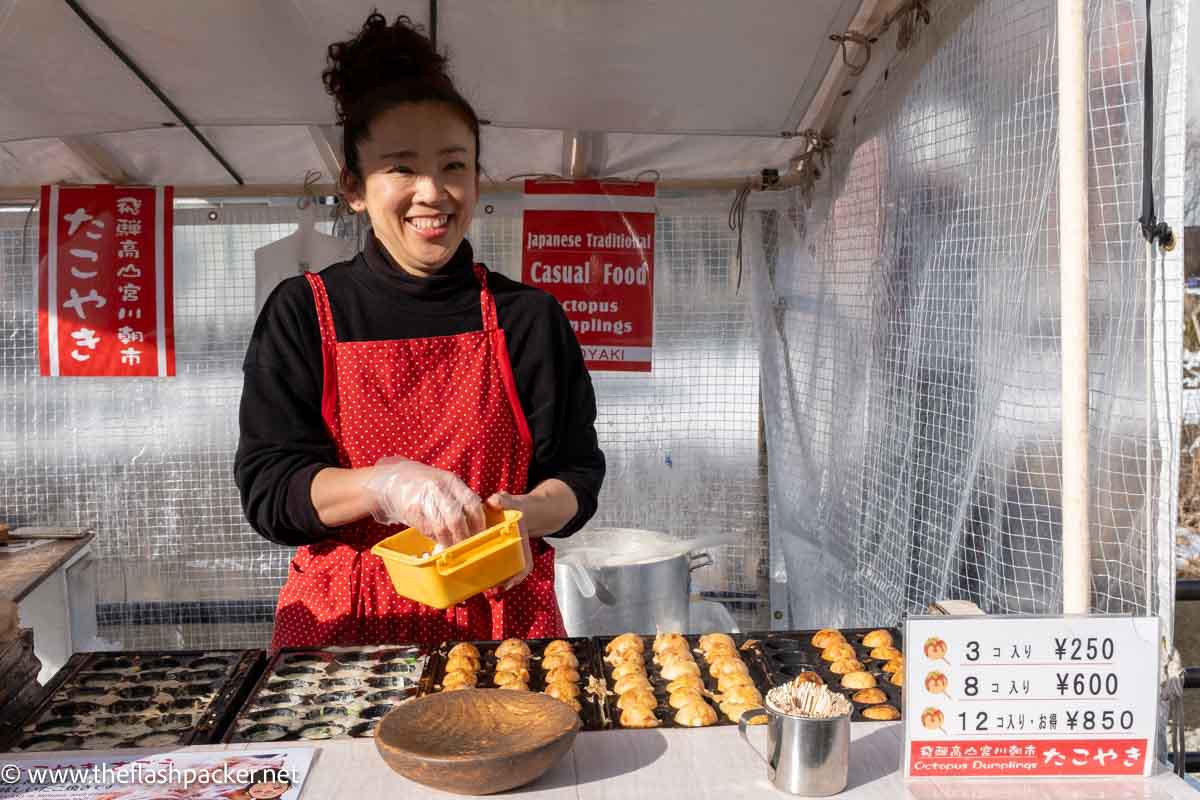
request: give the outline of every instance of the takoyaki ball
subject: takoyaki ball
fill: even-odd
[[[717,722],[716,712],[707,702],[702,701],[681,707],[675,714],[675,722],[679,725],[687,727],[702,727],[711,725]]]
[[[762,710],[761,704],[745,705],[725,702],[720,705],[721,712],[731,721],[738,722],[744,712],[751,710]],[[747,724],[754,725],[759,725],[766,724],[768,720],[765,712],[748,719]]]
[[[798,687],[804,683],[812,683],[818,685],[824,685],[824,681],[819,674],[813,671],[806,670],[799,673],[792,679],[791,683],[793,687]]]
[[[865,635],[862,641],[864,646],[868,648],[873,648],[893,645],[894,641],[890,632],[882,629],[872,631]]]
[[[660,668],[661,677],[669,682],[688,674],[700,676],[700,667],[693,661],[688,661],[679,659],[675,659],[668,662]]]
[[[623,710],[632,705],[641,705],[651,707],[658,705],[658,700],[652,691],[642,688],[637,688],[619,695],[617,702],[618,708]]]
[[[501,660],[507,656],[519,656],[527,660],[532,652],[529,647],[523,640],[517,639],[506,639],[500,643],[496,650],[496,657]]]
[[[656,717],[652,706],[633,705],[627,708],[623,709],[619,720],[622,727],[631,728],[648,728],[657,727],[661,724],[660,720]]]
[[[643,653],[645,645],[641,636],[631,633],[627,633],[618,636],[611,640],[606,647],[606,653],[610,655],[629,651],[633,651],[639,653]]]
[[[887,696],[880,688],[867,688],[856,692],[852,697],[853,702],[869,705],[879,704],[887,702]]]
[[[547,656],[559,654],[571,654],[574,652],[573,647],[570,643],[564,640],[554,640],[547,644],[543,651],[543,655]]]
[[[742,705],[761,706],[763,702],[763,697],[757,688],[752,686],[738,686],[731,688],[721,695],[721,702],[726,703],[732,703]]]
[[[736,650],[736,646],[734,641],[731,636],[725,633],[709,633],[701,636],[698,642],[699,649],[706,654],[716,645],[727,645],[728,647]]]
[[[645,665],[643,653],[632,650],[606,655],[606,660],[615,667],[622,664],[630,664]]]
[[[468,642],[463,642],[453,646],[449,651],[447,655],[449,660],[458,655],[466,656],[478,662],[480,659],[480,654],[476,646]]]
[[[656,654],[660,653],[667,649],[672,649],[680,647],[687,651],[688,645],[686,640],[681,633],[659,633],[655,638],[652,647],[653,652]]]
[[[842,687],[853,689],[864,689],[873,688],[877,685],[875,677],[871,673],[863,671],[857,671],[845,674],[842,678],[841,683]]]
[[[698,675],[687,674],[675,679],[666,685],[666,692],[673,693],[682,689],[692,688],[698,690],[703,690],[704,686],[702,678]]]
[[[697,702],[703,702],[703,697],[699,691],[690,688],[686,688],[677,691],[671,694],[668,699],[668,704],[673,708],[678,709]]]
[[[812,646],[823,649],[837,643],[845,641],[844,635],[836,629],[829,628],[825,628],[816,632],[811,640]]]
[[[890,674],[895,673],[902,672],[904,668],[904,662],[903,657],[899,659],[896,659],[886,662],[883,667],[883,671]]]
[[[903,654],[899,650],[891,646],[882,646],[874,648],[870,651],[870,658],[883,661],[889,661],[901,658]]]
[[[865,719],[890,721],[900,719],[900,712],[894,707],[890,705],[873,705],[862,710],[862,715]]]
[[[655,663],[662,664],[670,660],[674,659],[695,660],[686,642],[681,641],[677,644],[668,644],[656,652],[653,659]]]
[[[443,689],[454,687],[473,687],[477,685],[477,675],[472,671],[453,671],[445,674],[442,680]]]
[[[528,682],[530,678],[530,671],[524,666],[518,666],[511,663],[506,664],[502,663],[496,667],[495,675],[510,674],[517,676],[523,682]]]
[[[613,689],[617,694],[623,694],[631,689],[640,688],[651,690],[652,686],[648,678],[643,675],[629,675],[615,682]]]
[[[856,653],[853,647],[847,643],[843,642],[838,642],[823,649],[821,655],[823,660],[831,662],[848,659],[852,659],[856,658]]]
[[[572,682],[580,682],[580,674],[577,669],[570,667],[560,667],[547,671],[545,678],[546,682],[550,683],[567,681]]]
[[[459,671],[478,671],[480,666],[479,660],[466,655],[461,654],[448,658],[445,669],[446,672]]]
[[[542,659],[542,669],[548,671],[562,667],[577,668],[579,664],[577,657],[572,653],[563,653],[546,656]]]
[[[493,682],[498,686],[502,686],[514,683],[528,684],[529,676],[528,670],[522,670],[520,671],[497,671],[494,675]]]
[[[635,663],[623,663],[616,666],[612,669],[612,676],[614,680],[619,680],[629,675],[638,675],[645,676],[646,672],[644,664],[640,661]]]
[[[565,699],[578,698],[581,692],[579,685],[571,682],[555,682],[545,685],[544,693],[558,699]]]
[[[707,661],[711,661],[723,657],[735,657],[740,658],[740,654],[734,646],[725,644],[721,642],[717,642],[708,649],[702,651]]]
[[[527,670],[529,663],[527,659],[517,655],[511,655],[500,658],[497,662],[494,671],[512,671]]]
[[[838,675],[844,675],[853,672],[861,671],[865,670],[865,666],[861,662],[856,659],[846,659],[834,662],[830,666],[830,671]]]
[[[723,675],[739,673],[744,674],[749,674],[748,666],[740,658],[734,657],[718,658],[709,664],[709,672],[712,677],[717,678]]]
[[[900,670],[891,675],[889,680],[893,685],[900,686],[904,686],[904,674],[903,670]]]
[[[742,673],[732,673],[734,674],[724,675],[719,678],[717,684],[719,692],[723,694],[736,686],[754,686],[753,680],[749,675]]]

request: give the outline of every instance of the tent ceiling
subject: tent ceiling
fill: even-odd
[[[439,44],[450,52],[454,77],[485,119],[484,166],[495,180],[520,172],[559,172],[562,168],[562,130],[609,131],[606,174],[658,169],[667,178],[737,177],[782,164],[803,146],[778,135],[795,129],[838,53],[828,34],[848,29],[861,0],[487,0],[439,0]],[[298,183],[308,168],[330,172],[312,132],[333,122],[332,104],[320,83],[326,45],[353,32],[376,5],[390,17],[403,13],[428,27],[429,0],[79,0],[88,13],[201,130],[248,183]],[[95,181],[116,170],[138,181],[181,184],[232,184],[232,179],[185,129],[172,127],[172,114],[61,0],[0,0],[0,186],[26,186],[49,181]],[[112,157],[98,166],[95,149],[63,144],[82,136]]]

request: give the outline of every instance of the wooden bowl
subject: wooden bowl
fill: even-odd
[[[438,789],[462,794],[481,795],[505,791],[537,779],[555,764],[571,747],[581,723],[575,711],[557,699],[537,693],[499,689],[470,689],[434,694],[399,705],[382,718],[374,733],[377,749],[390,767],[408,779]]]

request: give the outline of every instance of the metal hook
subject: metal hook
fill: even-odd
[[[850,30],[842,34],[831,34],[830,40],[840,43],[843,61],[848,69],[850,75],[856,77],[862,74],[871,59],[871,44],[876,40],[858,32]],[[861,63],[857,64],[851,61],[848,53],[847,42],[855,43],[865,48],[865,56]]]

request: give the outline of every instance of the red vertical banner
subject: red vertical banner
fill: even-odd
[[[39,230],[38,315],[40,375],[59,377],[166,377],[175,375],[173,320],[172,254],[173,188],[104,186],[42,186]]]
[[[592,370],[650,372],[652,363],[655,190],[654,183],[583,180],[530,180],[525,183],[522,281],[545,290],[559,300],[581,346],[587,366]]]

